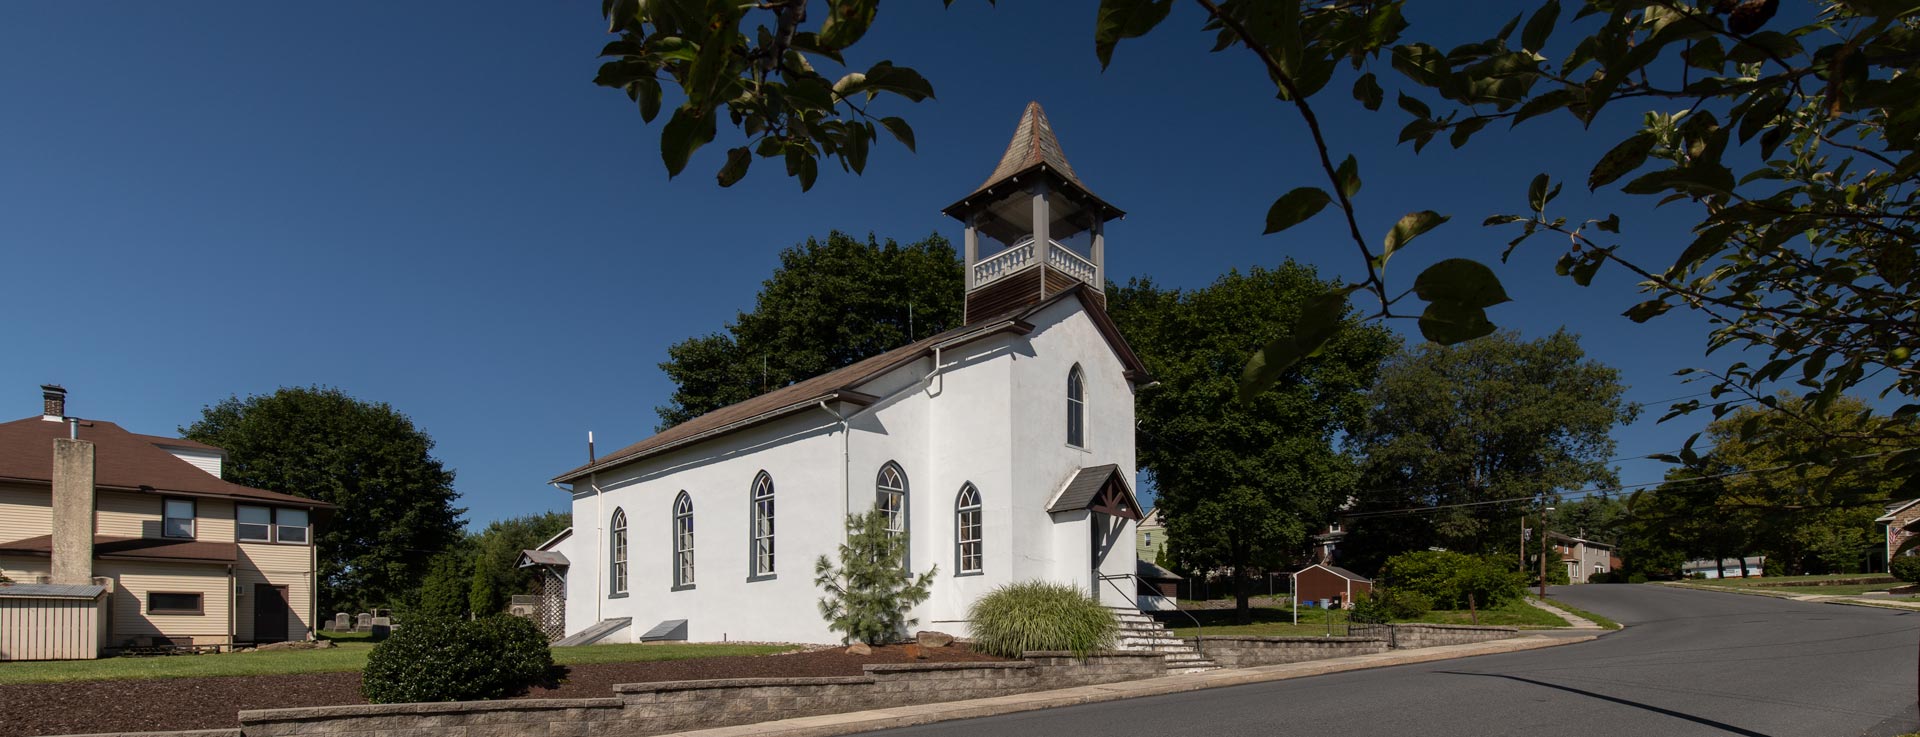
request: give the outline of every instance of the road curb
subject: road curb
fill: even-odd
[[[1595,640],[1600,634],[1568,637],[1529,636],[1462,645],[1444,646],[1297,663],[1199,673],[965,701],[948,702],[818,716],[675,733],[674,737],[825,737],[1109,701],[1286,680],[1328,674],[1538,649]]]
[[[1913,603],[1888,601],[1884,602],[1861,598],[1817,595],[1797,595],[1737,588],[1683,583],[1679,582],[1663,582],[1657,585],[1681,589],[1759,596],[1803,603],[1828,604],[1908,611],[1920,611],[1920,604]]]

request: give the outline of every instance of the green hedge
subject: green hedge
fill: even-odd
[[[1920,556],[1894,556],[1889,565],[1889,572],[1895,577],[1904,582],[1920,582]]]
[[[522,617],[495,615],[473,621],[443,617],[412,617],[394,631],[393,635],[373,648],[363,673],[362,694],[370,703],[394,703],[481,700],[508,696],[546,679],[553,663],[547,640],[532,622]]]
[[[1419,551],[1393,556],[1382,567],[1376,584],[1382,588],[1418,594],[1427,597],[1435,607],[1446,609],[1467,609],[1470,594],[1476,607],[1490,609],[1523,596],[1529,576],[1511,571],[1507,562],[1449,551]]]
[[[1095,651],[1111,648],[1116,639],[1117,623],[1112,612],[1073,586],[1036,581],[999,586],[976,601],[969,610],[969,624],[974,650],[1014,659],[1029,651],[1068,651],[1083,657]]]

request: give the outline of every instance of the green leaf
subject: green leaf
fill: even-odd
[[[895,66],[889,61],[884,60],[875,64],[866,72],[862,89],[868,93],[870,97],[880,91],[896,93],[915,102],[934,97],[933,87],[918,72],[910,68]]]
[[[1496,328],[1486,317],[1484,309],[1444,301],[1430,303],[1419,319],[1419,327],[1422,334],[1427,340],[1443,345],[1451,345],[1486,336],[1494,332]]]
[[[1386,258],[1403,247],[1417,237],[1448,221],[1451,217],[1442,215],[1430,210],[1406,214],[1396,223],[1384,239],[1384,250],[1379,259],[1383,265]]]
[[[1527,22],[1522,31],[1522,46],[1525,50],[1539,52],[1549,39],[1560,12],[1559,0],[1547,0]]]
[[[683,171],[693,153],[699,148],[713,139],[715,134],[715,122],[711,114],[685,106],[676,109],[662,132],[661,143],[662,157],[671,178]]]
[[[1404,93],[1398,93],[1397,100],[1398,107],[1419,118],[1426,119],[1431,117],[1431,109],[1423,102]]]
[[[1672,305],[1661,300],[1656,299],[1639,303],[1630,308],[1622,314],[1636,323],[1644,323],[1656,316],[1662,314],[1671,309]]]
[[[1339,189],[1346,197],[1351,198],[1360,191],[1362,183],[1357,172],[1357,162],[1354,156],[1349,155],[1336,170],[1336,178],[1339,183]]]
[[[877,11],[878,0],[830,0],[827,4],[827,15],[818,32],[817,41],[822,46],[837,50],[847,48],[859,40],[871,25]]]
[[[1458,149],[1465,145],[1473,134],[1485,127],[1491,119],[1482,117],[1473,117],[1462,121],[1455,126],[1453,132],[1449,137],[1449,142],[1452,147]]]
[[[1374,74],[1370,72],[1364,74],[1357,79],[1353,87],[1353,98],[1362,103],[1365,108],[1371,111],[1378,111],[1384,98],[1384,92],[1378,83]]]
[[[1569,268],[1569,274],[1579,286],[1590,286],[1593,277],[1605,259],[1597,255],[1580,260]]]
[[[1530,206],[1536,214],[1544,213],[1547,204],[1556,198],[1561,188],[1558,184],[1549,188],[1550,178],[1546,173],[1537,174],[1530,184],[1528,198]]]
[[[882,117],[879,122],[898,140],[910,150],[916,150],[914,134],[911,128],[904,119],[897,117]]]
[[[727,160],[716,176],[721,187],[730,187],[744,177],[751,163],[752,153],[748,148],[743,146],[729,150]]]
[[[1244,367],[1239,386],[1239,396],[1244,403],[1274,385],[1287,370],[1304,359],[1317,354],[1340,329],[1347,310],[1347,297],[1359,287],[1350,286],[1331,291],[1309,299],[1302,306],[1302,310],[1288,330],[1255,353]]]
[[[1618,144],[1606,153],[1590,172],[1589,181],[1590,191],[1610,183],[1639,167],[1645,162],[1656,143],[1656,139],[1652,134],[1643,132],[1635,135]]]
[[[1414,291],[1420,299],[1430,302],[1452,302],[1463,307],[1484,308],[1511,301],[1494,272],[1484,264],[1466,258],[1451,258],[1439,262],[1425,269],[1414,281]]]
[[[644,122],[650,123],[656,118],[660,111],[662,100],[662,88],[657,80],[649,78],[635,80],[628,88],[635,93],[635,99]]]
[[[1301,187],[1293,190],[1280,197],[1270,208],[1267,218],[1267,225],[1263,235],[1275,233],[1291,227],[1310,218],[1330,203],[1332,198],[1325,191],[1315,187]]]
[[[1616,214],[1610,214],[1606,219],[1602,220],[1594,221],[1595,227],[1603,231],[1611,233],[1619,233],[1620,223],[1620,217]]]
[[[724,10],[708,21],[718,27],[700,46],[696,55],[689,66],[683,87],[688,105],[710,111],[724,95],[722,91],[734,81],[731,65],[734,59],[730,49],[738,35],[739,13]],[[723,4],[722,8],[732,8]]]
[[[1102,0],[1096,15],[1095,46],[1096,55],[1103,70],[1109,66],[1114,48],[1121,39],[1143,36],[1166,18],[1173,0]]]

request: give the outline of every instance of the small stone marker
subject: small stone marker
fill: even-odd
[[[366,612],[357,614],[354,631],[359,632],[371,632],[373,624],[373,615]]]
[[[334,616],[330,629],[334,631],[349,631],[352,627],[351,616],[345,612],[337,612]]]
[[[915,634],[915,640],[918,645],[924,648],[935,648],[946,647],[952,644],[955,639],[951,634],[935,631],[920,631]]]

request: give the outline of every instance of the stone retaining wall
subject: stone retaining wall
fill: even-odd
[[[618,685],[614,698],[527,700],[345,706],[243,711],[238,715],[244,737],[289,737],[300,735],[371,737],[403,733],[408,737],[595,737],[615,734],[631,737],[877,708],[973,699],[1156,677],[1165,674],[1164,656],[1159,653],[1131,652],[1100,653],[1082,660],[1065,653],[1034,652],[1021,661],[999,662],[882,664],[865,666],[865,675],[847,677],[730,679]]]
[[[1406,649],[1465,644],[1515,637],[1520,630],[1514,627],[1426,624],[1394,624],[1395,648]]]
[[[1202,644],[1205,656],[1226,668],[1239,668],[1300,662],[1379,653],[1389,650],[1387,641],[1382,638],[1366,637],[1314,637],[1206,636]]]

